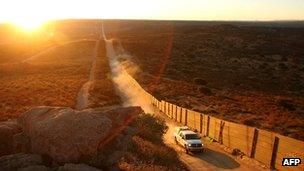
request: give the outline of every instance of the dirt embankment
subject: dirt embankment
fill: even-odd
[[[80,109],[101,107],[114,105],[118,105],[121,103],[119,98],[116,94],[116,92],[113,86],[112,75],[109,64],[108,56],[106,52],[106,47],[105,49],[106,44],[104,40],[99,40],[96,44],[94,50],[92,54],[93,58],[88,81],[84,84],[80,90],[78,95],[76,109]]]
[[[117,94],[112,79],[113,75],[111,72],[109,61],[107,54],[106,43],[104,40],[100,40],[96,56],[96,64],[94,69],[92,73],[94,78],[93,77],[94,81],[89,91],[90,96],[89,97],[90,104],[87,106],[91,108],[99,107],[115,105],[119,105],[122,103],[120,98]]]
[[[96,69],[96,65],[97,53],[100,41],[96,41],[96,43],[92,53],[92,62],[89,75],[89,80],[83,85],[78,94],[78,95],[75,108],[78,110],[80,110],[84,109],[88,106],[89,100],[89,90],[94,80],[95,80],[94,76],[94,72]]]

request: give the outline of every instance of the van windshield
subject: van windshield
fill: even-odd
[[[200,139],[197,134],[187,134],[185,135],[186,139],[187,140]]]

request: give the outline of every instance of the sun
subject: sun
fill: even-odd
[[[28,32],[32,32],[37,30],[42,27],[42,26],[45,22],[46,21],[38,20],[15,20],[17,21],[13,21],[12,24],[13,24],[17,27],[24,31]]]

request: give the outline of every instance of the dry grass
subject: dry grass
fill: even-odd
[[[132,61],[136,63],[145,74],[134,75],[142,85],[155,96],[183,107],[200,111],[227,120],[278,132],[278,133],[299,139],[304,139],[304,99],[301,95],[304,91],[304,85],[303,51],[304,30],[302,28],[296,29],[288,28],[238,27],[225,25],[221,26],[203,26],[187,24],[147,23],[139,22],[133,27],[134,22],[124,23],[124,28],[132,28],[128,30],[117,31],[111,34],[122,43],[126,51],[133,55]],[[203,89],[193,83],[195,78],[199,78],[205,81]],[[281,104],[280,100],[288,100],[290,104]]]
[[[179,160],[177,152],[163,143],[162,137],[165,132],[167,128],[164,121],[149,114],[141,114],[132,121],[128,128],[136,131],[132,134],[125,135],[127,134],[125,132],[121,132],[112,142],[108,144],[95,156],[93,156],[85,162],[93,166],[100,168],[104,170],[111,170],[111,168],[114,168],[122,170],[187,170],[185,166]]]
[[[0,121],[17,117],[29,108],[41,105],[74,107],[75,105],[78,93],[83,84],[88,81],[95,47],[95,42],[89,41],[82,41],[82,42],[67,44],[63,46],[59,46],[25,63],[20,62],[29,57],[29,54],[24,55],[27,52],[26,48],[18,53],[12,53],[9,55],[0,56],[0,64],[3,60],[0,69]],[[91,165],[107,170],[114,164],[118,169],[129,170],[186,170],[185,166],[179,161],[177,153],[163,143],[162,136],[166,130],[165,122],[150,115],[140,115],[110,143],[105,146],[102,151],[95,156],[85,156],[83,160]],[[111,74],[105,48],[105,41],[100,41],[97,54],[96,65],[94,71],[94,80],[89,92],[89,107],[100,107],[120,104],[120,98],[117,96],[111,80]],[[97,32],[92,33],[89,28],[84,35],[82,29],[79,30],[68,27],[63,27],[60,34],[72,32],[68,35],[63,35],[60,37],[75,38],[87,38],[83,35],[95,37]],[[115,152],[124,152],[117,160],[112,154]],[[68,23],[69,26],[84,27],[77,22]],[[23,56],[10,60],[8,56],[18,56],[18,54],[23,54]],[[129,133],[127,128],[133,128],[135,132]],[[104,162],[111,159],[112,164]],[[85,21],[84,26],[88,26]]]
[[[94,42],[85,42],[78,42],[80,43],[71,44],[55,49],[27,63],[11,64],[2,64],[0,70],[0,112],[1,120],[18,117],[21,113],[32,107],[42,105],[74,107],[78,91],[88,78],[88,75],[91,62],[91,57],[94,46]]]

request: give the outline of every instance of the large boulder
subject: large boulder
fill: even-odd
[[[14,147],[14,142],[13,138],[15,134],[17,134],[21,132],[21,128],[17,125],[16,121],[10,120],[12,121],[0,122],[0,156],[10,154],[14,152],[15,152]]]
[[[17,154],[8,155],[0,157],[0,171],[5,170],[7,171],[16,170],[20,168],[24,168],[33,165],[39,165],[43,164],[42,158],[40,155],[32,154],[17,153]]]
[[[123,130],[132,119],[134,117],[143,112],[140,107],[130,107],[124,108],[120,107],[112,108],[90,109],[79,111],[74,110],[70,108],[54,107],[38,107],[30,110],[22,115],[18,120],[18,124],[20,124],[26,137],[30,138],[30,152],[50,157],[57,163],[72,163],[79,162],[81,158],[94,155],[97,151],[97,150],[110,141]]]
[[[13,136],[14,149],[16,152],[25,153],[30,153],[30,138],[23,132],[16,134]]]

